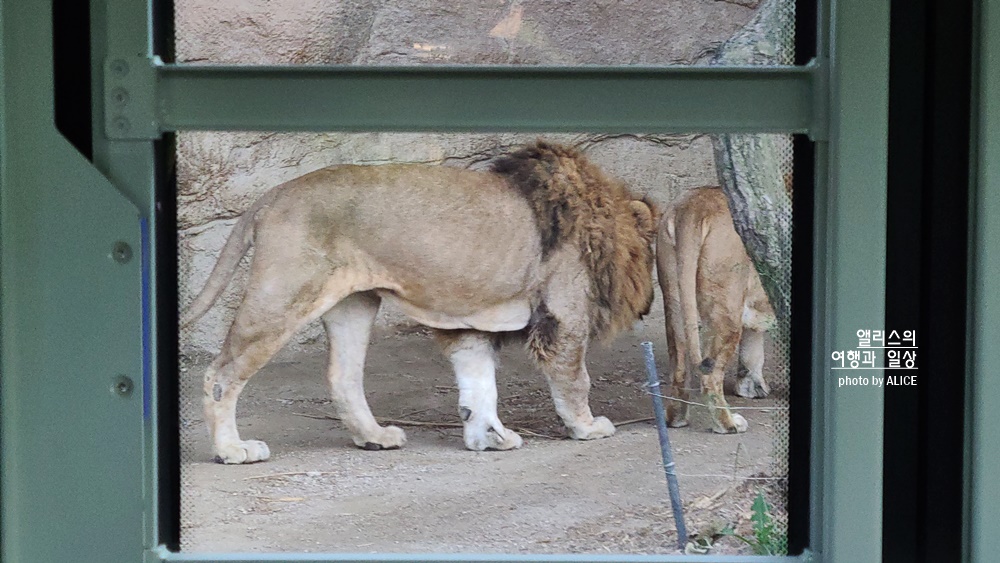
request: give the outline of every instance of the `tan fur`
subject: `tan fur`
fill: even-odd
[[[672,362],[673,375],[672,396],[689,401],[688,378],[695,373],[700,374],[704,399],[712,411],[715,431],[720,433],[743,432],[747,427],[745,419],[728,408],[723,391],[723,380],[726,368],[739,349],[740,366],[737,390],[741,396],[764,397],[770,391],[761,373],[763,361],[763,333],[774,323],[774,314],[757,274],[733,225],[727,202],[721,189],[712,187],[690,189],[665,211],[660,223],[657,240],[657,265],[666,318],[666,334]],[[671,402],[668,411],[668,420],[673,427],[687,425],[688,411],[686,403]],[[703,349],[702,333],[706,337]]]
[[[615,429],[604,417],[593,418],[588,405],[589,377],[583,360],[590,338],[609,338],[648,312],[652,299],[652,241],[655,234],[655,210],[570,148],[539,142],[498,160],[492,171],[482,172],[427,165],[341,166],[318,170],[270,190],[240,218],[201,294],[192,303],[181,324],[191,324],[213,305],[251,244],[255,249],[246,293],[218,357],[211,364],[205,378],[205,411],[218,460],[229,464],[266,460],[270,452],[262,442],[240,440],[235,425],[235,402],[244,384],[303,324],[322,318],[330,340],[329,381],[334,402],[357,445],[371,449],[399,447],[406,441],[401,429],[377,425],[363,397],[362,368],[371,326],[382,299],[392,300],[416,321],[443,331],[457,331],[444,342],[460,339],[461,345],[445,345],[460,381],[471,385],[467,400],[487,408],[496,401],[478,399],[493,380],[493,359],[485,351],[496,339],[493,334],[522,332],[549,382],[555,404],[572,437],[586,439],[610,435]],[[473,449],[518,447],[521,439],[502,428],[494,413],[467,416],[466,445]],[[508,432],[500,438],[483,436],[482,432]]]

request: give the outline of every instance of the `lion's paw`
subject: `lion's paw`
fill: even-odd
[[[736,394],[745,398],[763,398],[767,397],[770,391],[769,387],[762,377],[748,375],[738,379]]]
[[[402,447],[406,442],[406,437],[405,433],[401,428],[394,426],[387,426],[380,429],[380,433],[375,439],[359,437],[352,438],[357,446],[363,449],[373,451],[387,449],[397,449]]]
[[[570,437],[579,440],[590,440],[613,436],[616,430],[612,422],[607,418],[603,416],[593,418],[591,425],[568,428]]]
[[[749,427],[747,420],[739,414],[734,413],[731,414],[732,426],[728,428],[719,424],[717,421],[712,430],[716,433],[723,434],[742,433],[747,431]]]
[[[680,428],[689,426],[689,421],[686,417],[682,418],[678,417],[678,418],[668,420],[668,426],[674,428]]]
[[[500,451],[520,448],[523,444],[522,438],[515,432],[509,429],[503,428],[503,436],[491,427],[485,432],[481,433],[477,432],[467,432],[464,436],[464,441],[467,448],[474,451],[495,450]]]
[[[687,404],[671,402],[667,408],[667,422],[668,426],[677,428],[689,426],[689,409]],[[672,391],[673,396],[682,396],[682,393],[676,390]]]
[[[256,440],[247,440],[228,445],[218,449],[216,452],[215,461],[222,464],[244,464],[265,461],[270,457],[269,449],[265,442]]]

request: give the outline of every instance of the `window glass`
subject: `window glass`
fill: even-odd
[[[318,0],[175,0],[177,62],[265,64],[421,65],[428,64],[523,65],[687,65],[792,64],[794,48],[794,0],[473,0],[459,3],[441,0],[406,2],[353,2]]]
[[[653,342],[665,402],[679,424],[686,405],[688,426],[669,429],[688,531],[706,540],[692,543],[692,553],[711,545],[711,553],[753,553],[753,548],[723,530],[753,539],[753,506],[759,494],[769,505],[775,528],[774,550],[784,550],[788,444],[788,335],[782,324],[773,322],[762,282],[787,293],[790,283],[790,261],[766,280],[755,276],[733,230],[719,241],[688,228],[704,220],[732,226],[722,191],[718,187],[725,171],[757,185],[780,184],[791,195],[791,138],[784,135],[743,135],[714,139],[708,135],[606,134],[231,133],[201,132],[178,135],[178,201],[179,303],[186,309],[204,286],[238,220],[253,209],[253,245],[235,266],[235,277],[204,316],[180,330],[182,545],[184,551],[422,553],[674,553],[677,541],[640,342]],[[249,382],[239,397],[236,419],[241,438],[266,441],[271,458],[258,464],[219,465],[207,421],[233,391],[233,381],[212,377],[211,361],[230,349],[225,337],[242,304],[253,323],[275,322],[272,314],[288,316],[280,288],[264,284],[252,299],[244,300],[251,266],[267,252],[299,253],[294,261],[277,263],[268,280],[279,285],[330,263],[371,266],[371,251],[352,247],[392,231],[378,263],[435,264],[438,284],[479,299],[483,287],[448,285],[465,274],[451,259],[472,246],[483,263],[511,250],[515,238],[544,224],[501,225],[510,238],[495,237],[493,224],[516,221],[502,210],[512,201],[500,190],[495,200],[463,195],[436,202],[413,196],[413,186],[440,191],[435,169],[487,171],[502,157],[539,138],[567,147],[656,206],[658,216],[674,216],[674,250],[692,235],[705,242],[698,294],[718,301],[728,295],[737,305],[703,317],[699,337],[707,356],[726,364],[723,384],[730,420],[746,419],[746,432],[719,434],[702,388],[711,377],[697,369],[679,386],[670,385],[673,371],[661,285],[656,284],[650,312],[608,342],[592,341],[586,356],[591,410],[615,423],[615,435],[590,441],[571,440],[557,411],[541,365],[531,360],[531,347],[515,339],[500,348],[496,374],[498,421],[523,439],[523,447],[509,451],[469,451],[463,426],[463,400],[483,401],[487,387],[461,397],[452,362],[426,326],[389,294],[382,299],[368,342],[363,391],[377,420],[403,428],[408,442],[400,449],[370,451],[357,447],[331,396],[327,331],[320,320],[307,321]],[[350,174],[352,194],[328,208],[292,183],[278,189],[293,194],[253,207],[271,188],[327,166],[364,165],[382,169],[403,163],[427,167],[399,169],[395,191],[366,202],[374,189],[367,173]],[[246,336],[254,330],[236,335],[244,363],[268,351]],[[790,198],[776,210],[784,231],[791,230]],[[318,238],[305,244],[293,232],[305,222]],[[465,225],[462,237],[440,237],[457,224]],[[567,289],[553,293],[551,299],[579,299]],[[363,323],[343,334],[365,339]],[[482,355],[470,369],[482,369]]]

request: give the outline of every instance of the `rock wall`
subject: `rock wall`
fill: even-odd
[[[717,47],[753,16],[754,1],[732,0],[592,0],[584,1],[472,0],[459,3],[427,0],[408,2],[343,2],[324,0],[175,0],[178,62],[265,64],[643,64],[707,64]],[[236,219],[260,194],[279,183],[324,166],[345,163],[421,162],[483,169],[492,157],[538,136],[577,146],[608,172],[663,205],[685,188],[717,183],[711,140],[703,135],[486,134],[396,133],[324,133],[320,134],[199,132],[178,134],[179,302],[183,308],[203,285]],[[234,281],[208,315],[181,334],[181,353],[189,355],[217,352],[241,297],[249,260],[244,261]],[[324,349],[323,328],[317,323],[304,330],[286,347],[286,353]],[[408,322],[396,311],[382,311],[378,323],[392,325]],[[650,322],[662,322],[662,307],[656,303]]]
[[[461,0],[414,0],[403,2],[308,0],[175,0],[177,57],[179,61],[257,64],[415,64],[438,63],[465,64],[599,64],[620,65],[643,64],[706,64],[717,47],[750,19],[760,0]]]

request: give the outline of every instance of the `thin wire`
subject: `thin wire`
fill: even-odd
[[[740,480],[758,480],[765,481],[784,480],[788,478],[783,476],[773,477],[747,476],[739,476],[715,474],[692,474],[676,473],[676,476],[694,478],[722,478],[733,481]]]
[[[647,385],[642,385],[644,393],[658,396],[662,398],[690,405],[699,406],[710,408],[707,404],[690,401],[655,393],[646,389]],[[790,407],[772,406],[768,407],[736,406],[729,406],[725,408],[732,410],[754,410],[767,411],[788,410]]]

